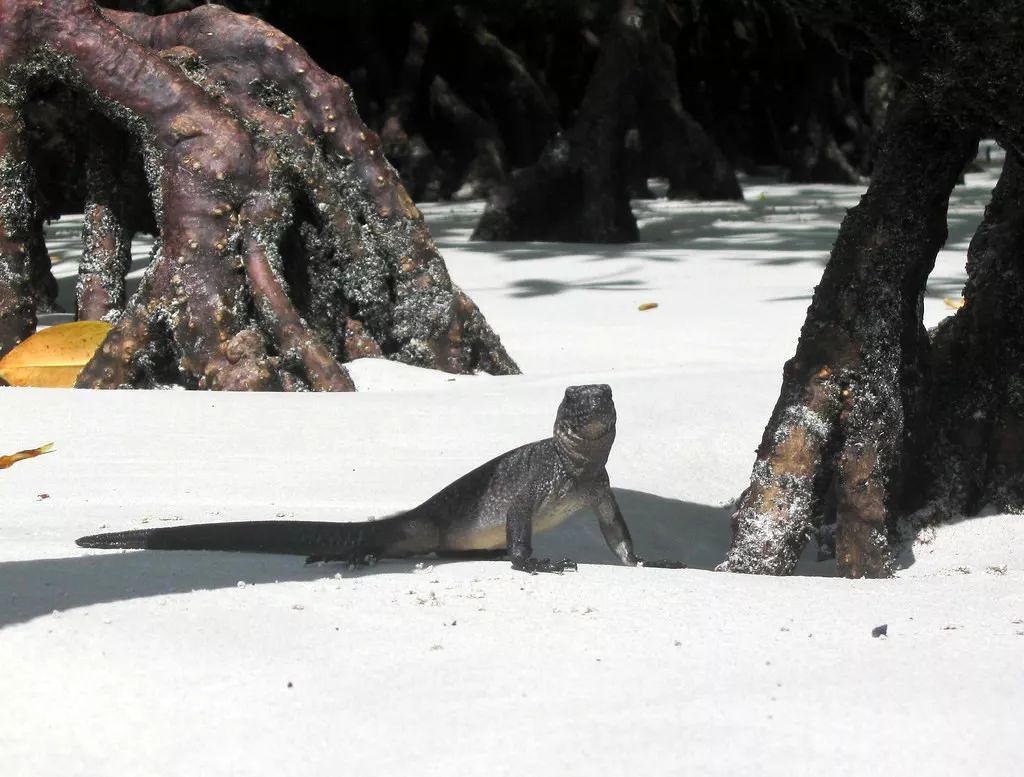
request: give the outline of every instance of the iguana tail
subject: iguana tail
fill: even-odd
[[[299,521],[264,521],[213,523],[163,527],[90,535],[76,540],[77,545],[88,548],[186,550],[205,550],[304,555],[327,559],[360,559],[370,555],[379,558],[430,552],[433,547],[410,547],[407,518],[396,516],[375,521],[346,523]]]

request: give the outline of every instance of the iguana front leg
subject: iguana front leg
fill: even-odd
[[[607,486],[600,490],[593,506],[598,516],[600,528],[608,546],[624,565],[635,566],[641,561],[634,553],[632,540],[628,529],[611,488]]]
[[[611,488],[606,486],[598,495],[593,507],[598,514],[600,528],[609,547],[624,565],[677,569],[686,568],[684,563],[672,560],[649,561],[635,555],[630,534]]]
[[[542,572],[560,574],[568,569],[577,570],[577,563],[567,558],[560,561],[553,561],[549,559],[537,559],[532,556],[532,524],[533,508],[525,498],[515,499],[506,516],[506,528],[507,548],[513,569],[534,574]]]

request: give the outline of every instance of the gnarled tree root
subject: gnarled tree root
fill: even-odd
[[[31,171],[27,161],[24,121],[20,113],[22,97],[12,89],[4,101],[2,84],[0,84],[0,354],[4,353],[34,331],[36,324],[35,302],[31,292],[29,248],[36,206],[30,197],[33,189]]]
[[[96,212],[93,283],[79,291],[83,314],[115,316],[114,329],[78,380],[82,387],[142,386],[168,381],[199,388],[348,390],[353,386],[342,363],[356,355],[378,355],[450,371],[518,371],[475,305],[452,283],[421,216],[381,152],[380,142],[359,119],[348,85],[318,68],[298,44],[263,22],[213,5],[159,17],[99,10],[86,0],[41,4],[19,0],[0,0],[0,22],[13,31],[0,42],[1,138],[17,137],[18,101],[37,72],[57,77],[89,94],[97,108],[141,141],[160,237],[141,287],[118,316],[125,254],[119,241],[130,231],[109,196],[114,187],[102,178],[103,158],[94,159],[90,212]],[[17,247],[26,243],[20,210],[7,220],[0,210],[0,261],[13,269],[0,279],[0,305],[9,297],[21,305],[24,270],[17,265]],[[19,308],[9,315],[0,309],[0,336],[11,327],[17,340],[31,327]],[[17,165],[16,142],[0,140],[0,164]],[[13,192],[26,191],[20,173],[0,176]]]
[[[947,199],[976,143],[976,137],[907,91],[892,106],[873,180],[861,201],[844,219],[821,284],[817,287],[793,358],[785,366],[781,394],[759,448],[750,483],[733,516],[734,539],[724,568],[735,572],[789,574],[825,510],[826,495],[834,505],[837,535],[836,552],[840,569],[848,576],[883,576],[891,571],[889,532],[901,497],[908,432],[914,431],[928,346],[921,320],[920,299],[938,251],[945,240]]]

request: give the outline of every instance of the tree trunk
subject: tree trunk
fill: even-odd
[[[534,163],[559,128],[555,109],[549,95],[537,81],[523,57],[507,46],[488,26],[485,12],[462,5],[456,5],[439,26],[439,40],[432,53],[432,65],[450,90],[467,108],[491,126],[486,134],[496,133],[510,166],[522,167]],[[442,138],[435,138],[439,146]]]
[[[456,199],[467,199],[485,197],[505,180],[506,154],[505,149],[497,129],[474,111],[453,91],[445,80],[439,75],[434,77],[430,87],[431,104],[439,124],[448,128],[448,137],[455,141],[453,155],[455,164],[457,187],[450,190],[451,196]]]
[[[296,43],[263,22],[212,5],[161,17],[111,11],[101,14],[93,3],[77,0],[40,4],[26,0],[0,0],[0,205],[0,350],[7,350],[34,329],[34,307],[25,255],[32,238],[31,171],[25,160],[22,114],[27,85],[36,73],[46,73],[88,93],[96,108],[140,140],[160,237],[141,287],[118,316],[124,258],[120,242],[130,225],[119,223],[115,207],[102,209],[110,183],[93,174],[90,201],[103,210],[93,223],[93,247],[87,253],[100,269],[83,282],[86,316],[105,310],[117,316],[113,330],[78,380],[85,387],[145,386],[167,381],[198,388],[347,390],[353,387],[342,362],[359,355],[383,355],[413,364],[460,372],[475,370],[508,373],[518,371],[474,303],[451,282],[422,217],[381,152],[381,142],[361,123],[347,85],[321,70]]]
[[[1024,334],[1019,310],[1024,299],[1021,258],[1024,247],[1024,186],[1021,157],[1024,147],[1024,103],[1018,92],[1024,69],[1019,53],[1019,28],[1007,22],[1024,12],[1022,0],[973,5],[944,0],[923,6],[913,0],[859,4],[830,0],[787,0],[807,22],[862,37],[886,61],[898,83],[868,193],[844,221],[820,286],[816,290],[794,358],[786,365],[781,394],[760,446],[751,481],[733,517],[735,537],[724,569],[778,574],[790,571],[814,524],[828,508],[835,512],[839,569],[851,576],[887,574],[891,567],[890,539],[900,514],[916,509],[902,528],[977,509],[987,502],[1015,512],[1024,510]],[[968,252],[967,304],[928,340],[921,327],[919,296],[945,233],[944,215],[950,190],[971,156],[973,141],[982,133],[992,133],[1008,151],[1006,167]]]
[[[804,34],[805,55],[797,65],[804,70],[803,76],[794,78],[790,95],[794,108],[792,121],[780,133],[782,159],[787,180],[800,183],[820,183],[855,184],[859,182],[859,175],[839,146],[833,127],[833,113],[845,108],[848,113],[853,105],[835,106],[836,100],[843,102],[848,89],[840,89],[837,79],[847,66],[833,44],[813,34]],[[807,61],[815,63],[807,73]]]
[[[628,200],[625,137],[635,114],[635,96],[643,46],[654,14],[660,7],[660,0],[624,0],[605,35],[576,120],[567,137],[556,138],[534,166],[517,171],[508,184],[493,193],[472,238],[488,240],[539,240],[610,243],[635,241],[639,232]]]
[[[672,45],[662,39],[657,7],[652,7],[648,17],[649,28],[644,53],[644,68],[638,94],[638,115],[642,146],[649,161],[648,168],[669,179],[668,199],[702,199],[743,200],[743,194],[733,168],[707,132],[683,107],[679,91],[676,60]]]
[[[38,226],[33,198],[34,184],[24,141],[25,129],[23,117],[24,92],[0,82],[0,354],[5,353],[36,329],[36,310],[30,282],[29,246],[39,238],[32,233]]]
[[[554,140],[535,166],[515,172],[510,183],[494,192],[473,236],[479,240],[550,240],[574,242],[628,242],[638,239],[636,222],[629,205],[629,193],[641,189],[627,167],[636,157],[633,140],[626,135],[637,126],[645,161],[670,177],[670,195],[741,199],[742,193],[731,166],[697,122],[683,110],[676,81],[674,55],[661,39],[659,19],[663,9],[663,0],[624,0],[601,40],[601,48],[573,127],[566,137]]]
[[[131,263],[131,242],[133,233],[125,206],[132,196],[144,195],[144,192],[122,190],[123,177],[120,172],[126,162],[127,152],[113,127],[97,118],[89,129],[93,140],[86,162],[86,186],[87,196],[84,209],[84,244],[76,290],[77,316],[80,320],[97,320],[109,316],[116,318],[123,310],[127,299],[125,279]]]
[[[441,190],[437,163],[434,155],[419,132],[409,133],[410,121],[423,77],[424,61],[430,44],[431,28],[427,20],[417,19],[411,23],[408,46],[394,93],[388,99],[384,112],[384,118],[380,133],[383,148],[387,158],[399,172],[403,183],[414,199],[437,199]]]
[[[1024,512],[1024,314],[1024,176],[1024,165],[1019,154],[1011,149],[984,219],[971,242],[968,254],[968,282],[964,291],[965,304],[956,314],[940,323],[932,340],[932,362],[927,396],[916,425],[914,460],[920,462],[914,493],[922,496],[907,506],[920,509],[918,517],[925,518],[974,513],[989,504],[1003,511]]]
[[[902,493],[904,455],[920,401],[928,345],[921,318],[921,300],[927,278],[945,238],[948,197],[976,144],[976,137],[906,90],[890,108],[883,144],[868,191],[844,219],[828,265],[808,311],[795,356],[785,366],[781,394],[760,444],[751,480],[733,516],[734,537],[724,568],[733,571],[779,574],[790,573],[822,512],[830,490],[836,515],[838,563],[842,571],[849,576],[882,576],[891,570],[888,533]]]

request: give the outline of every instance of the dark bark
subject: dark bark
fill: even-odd
[[[398,10],[386,11],[370,4],[334,11],[350,21],[355,30],[356,65],[349,60],[336,66],[358,77],[358,89],[371,125],[379,128],[386,155],[398,170],[407,189],[417,199],[441,199],[485,196],[495,184],[504,180],[509,163],[522,166],[533,163],[558,126],[550,95],[538,84],[528,64],[489,29],[484,11],[460,5],[449,9],[413,3]],[[410,15],[408,41],[402,41],[400,57],[395,56],[405,14]]]
[[[430,43],[431,29],[427,20],[417,19],[411,23],[407,51],[400,70],[397,85],[387,101],[380,135],[384,152],[399,173],[403,182],[413,199],[437,199],[441,186],[436,158],[419,132],[409,133],[409,128],[424,73],[424,63]]]
[[[25,127],[23,117],[24,91],[0,85],[0,354],[5,353],[35,330],[36,325],[35,300],[30,284],[29,246],[39,238],[32,233],[39,228],[33,199],[34,183],[25,145]]]
[[[499,188],[491,197],[473,238],[491,240],[553,240],[575,242],[626,242],[638,239],[637,226],[629,205],[629,193],[639,188],[626,165],[635,158],[635,149],[627,147],[627,132],[638,127],[646,164],[669,175],[674,196],[741,198],[742,194],[731,167],[699,125],[681,107],[671,49],[662,42],[659,21],[663,8],[662,0],[624,0],[601,39],[601,48],[575,121],[566,136],[553,141],[535,166],[516,172],[507,186]]]
[[[499,135],[506,153],[506,169],[532,165],[556,131],[573,125],[614,2],[578,0],[562,3],[509,4],[486,1],[451,5],[412,0],[396,4],[359,0],[343,3],[296,2],[271,4],[265,0],[223,0],[233,10],[255,11],[306,46],[323,68],[343,76],[355,88],[364,121],[384,137],[386,151],[414,198],[445,198],[464,187],[459,175],[469,170],[444,121],[435,121],[428,89],[440,75],[451,93]],[[730,163],[761,174],[792,164],[789,179],[850,178],[849,167],[866,174],[873,126],[867,126],[860,93],[874,63],[860,49],[847,47],[845,35],[817,36],[781,3],[732,0],[719,3],[667,3],[661,17],[662,38],[673,50],[685,107]],[[201,5],[201,0],[109,0],[110,4],[153,11]],[[396,101],[410,110],[395,143],[387,124]],[[406,65],[416,62],[420,76],[410,92]],[[429,37],[417,60],[418,35],[409,30],[427,28]],[[684,184],[670,188],[684,196],[696,195],[698,186]],[[664,163],[654,158],[652,167],[664,175]],[[687,132],[664,133],[671,140],[687,136]],[[661,78],[654,85],[673,83]]]
[[[959,0],[932,0],[924,5],[916,0],[870,0],[854,3],[844,0],[785,0],[803,19],[830,34],[857,38],[893,67],[894,74],[927,100],[939,104],[959,122],[984,127],[1005,144],[1024,150],[1024,101],[1020,100],[1019,85],[1024,79],[1024,58],[1020,57],[1021,20],[1024,16],[1024,0],[998,0],[966,3]]]
[[[30,171],[24,160],[20,111],[28,79],[40,71],[58,77],[89,95],[99,110],[141,140],[161,237],[143,283],[78,382],[91,387],[144,385],[169,372],[185,386],[228,389],[301,388],[344,390],[353,387],[342,364],[350,354],[374,352],[411,363],[454,371],[481,369],[505,374],[517,370],[474,304],[451,282],[421,216],[381,153],[380,141],[361,123],[347,85],[321,70],[296,43],[263,22],[213,6],[161,17],[109,11],[104,18],[92,3],[76,0],[41,5],[25,0],[0,0],[0,193],[0,347],[7,348],[31,330],[34,318],[24,259],[32,213]],[[115,246],[125,227],[109,209],[97,221],[95,257],[105,269],[124,262]],[[101,282],[106,297],[95,308],[117,310],[118,290]],[[93,175],[93,197],[101,206],[111,183]],[[285,279],[305,280],[300,308]],[[282,252],[282,246],[316,247],[312,254]]]
[[[29,286],[37,313],[63,312],[56,303],[58,292],[58,284],[52,273],[51,262],[44,239],[44,219],[37,209],[32,226],[29,232],[29,241],[26,247],[29,266]]]
[[[884,118],[891,102],[900,87],[890,67],[879,61],[874,67],[872,73],[864,82],[862,100],[862,107],[865,118],[865,138],[857,168],[864,174],[869,174],[873,167],[877,151],[877,136],[870,132],[870,128],[880,128],[884,126]]]
[[[1024,176],[1020,154],[1010,151],[982,223],[972,240],[968,253],[968,282],[964,291],[965,304],[954,316],[943,321],[934,333],[927,401],[923,404],[914,447],[914,460],[920,463],[914,496],[908,507],[922,509],[921,517],[972,514],[989,504],[1006,511],[1024,512],[1024,314]]]
[[[793,113],[787,127],[781,128],[780,137],[783,164],[787,180],[805,183],[818,182],[822,183],[853,184],[859,182],[859,175],[841,148],[834,129],[835,115],[848,115],[852,124],[860,123],[852,105],[836,105],[837,97],[841,101],[849,89],[840,89],[838,83],[847,67],[846,59],[836,51],[833,44],[814,35],[805,35],[805,62],[814,63],[807,73],[792,82],[793,89],[788,96],[793,108]]]
[[[533,163],[560,127],[551,97],[537,81],[529,65],[522,56],[503,42],[488,25],[488,19],[483,11],[460,5],[446,15],[439,31],[440,40],[432,53],[432,64],[435,74],[441,76],[454,95],[482,120],[491,125],[486,134],[497,134],[509,166],[522,167]]]
[[[86,198],[84,210],[83,247],[76,290],[77,316],[79,320],[97,320],[109,315],[115,316],[123,310],[126,300],[126,277],[131,261],[131,241],[133,235],[128,223],[125,207],[129,196],[146,192],[126,192],[121,189],[121,170],[127,156],[121,140],[110,125],[97,117],[90,128],[93,140],[86,162]]]
[[[648,179],[653,176],[638,128],[633,127],[627,131],[624,141],[625,149],[625,159],[627,175],[627,191],[630,199],[654,199],[654,195],[650,188]]]
[[[474,111],[453,91],[445,80],[438,74],[430,85],[431,104],[438,124],[448,126],[448,137],[455,141],[453,152],[455,173],[453,184],[449,189],[454,199],[464,199],[485,197],[505,180],[506,154],[504,145],[496,128]]]
[[[839,568],[848,575],[884,575],[891,569],[891,542],[904,529],[992,504],[1003,510],[1024,511],[1024,331],[1019,310],[1024,299],[1021,260],[1024,237],[1024,183],[1021,171],[1024,105],[1017,90],[1024,74],[1015,19],[1024,13],[1022,0],[972,5],[943,0],[924,7],[910,0],[851,4],[835,0],[790,0],[815,25],[851,30],[887,60],[896,81],[884,139],[867,194],[845,219],[821,284],[816,290],[794,358],[786,366],[781,394],[760,446],[750,484],[734,515],[734,541],[724,568],[747,572],[788,573],[822,512],[835,512]],[[1009,150],[1005,169],[969,251],[966,307],[938,327],[931,342],[922,330],[918,299],[946,230],[944,216],[949,191],[971,156],[971,138],[993,133]]]
[[[725,567],[733,571],[780,574],[790,572],[823,512],[826,495],[832,489],[837,529],[837,554],[840,567],[849,576],[880,576],[891,570],[888,535],[902,493],[904,453],[915,409],[919,406],[927,339],[921,323],[920,301],[928,274],[946,235],[947,199],[977,139],[908,91],[890,109],[884,142],[868,192],[843,221],[828,265],[808,311],[795,356],[785,365],[781,395],[763,436],[751,480],[733,516],[734,539]]]
[[[848,46],[844,35],[819,36],[780,2],[727,2],[674,6],[680,21],[676,49],[683,102],[733,164],[756,175],[779,174],[791,181],[856,181],[856,171],[864,171],[874,133],[882,126],[870,124],[862,108],[862,90],[875,59],[861,48]]]
[[[642,31],[650,22],[651,2],[624,0],[606,34],[575,123],[567,136],[555,139],[534,166],[517,171],[507,185],[494,191],[472,237],[478,240],[547,240],[571,242],[628,242],[638,239],[636,222],[629,205],[625,157],[625,136],[635,112],[635,94],[644,38]]]
[[[707,132],[683,107],[678,85],[676,60],[672,45],[664,40],[660,28],[656,3],[649,12],[643,68],[638,85],[638,125],[649,169],[669,179],[669,199],[706,199],[743,200],[743,194],[733,168]]]

